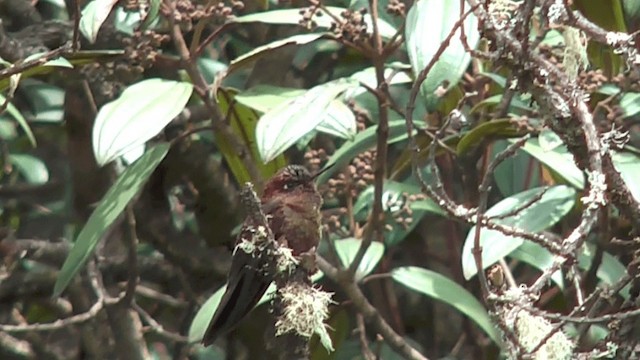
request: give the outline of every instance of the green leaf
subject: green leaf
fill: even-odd
[[[300,8],[275,10],[250,14],[238,17],[232,20],[232,23],[240,23],[257,22],[278,25],[299,25],[301,17],[300,12]],[[313,20],[318,28],[331,28],[334,17],[340,18],[340,14],[348,9],[344,8],[331,6],[327,6],[322,9],[329,11],[332,17],[325,13],[321,16],[314,16]],[[395,35],[396,29],[390,24],[382,19],[378,19],[378,26],[381,36],[385,39],[389,39]],[[366,14],[362,17],[367,26],[367,32],[372,33],[372,22],[370,14]]]
[[[374,147],[376,144],[377,136],[376,138],[377,125],[374,125],[356,134],[353,139],[346,142],[333,154],[325,166],[325,168],[331,167],[318,176],[317,182],[321,184],[327,181],[335,172],[339,170],[359,154]],[[390,144],[404,140],[408,137],[405,120],[395,120],[389,122],[389,139],[387,143]],[[416,122],[416,126],[423,126],[422,122]]]
[[[339,100],[334,100],[329,103],[324,118],[317,127],[316,130],[331,135],[345,139],[353,139],[357,132],[357,125],[355,116],[349,107]]]
[[[620,101],[620,107],[623,111],[623,115],[625,118],[634,116],[640,112],[640,93],[625,93]]]
[[[375,241],[371,243],[357,269],[355,276],[356,281],[361,281],[362,279],[373,271],[384,254],[385,246],[381,243]],[[361,239],[351,238],[345,238],[347,239],[336,240],[335,243],[336,250],[342,264],[345,268],[349,268],[353,261],[361,245],[362,241]]]
[[[327,114],[327,109],[332,101],[339,95],[347,90],[356,86],[353,82],[346,79],[339,79],[314,87],[303,94],[289,101],[282,103],[263,115],[260,119],[256,128],[256,142],[263,161],[267,162],[272,160],[282,153],[301,138],[317,128]]]
[[[546,249],[540,245],[527,240],[525,240],[522,244],[508,255],[510,257],[519,260],[532,266],[542,271],[544,271],[553,265],[554,261],[553,255]],[[564,289],[564,279],[562,274],[560,271],[556,271],[551,277],[551,279],[560,289]]]
[[[91,51],[79,51],[71,54],[67,54],[66,58],[71,65],[81,65],[91,63],[100,60],[105,61],[112,60],[125,53],[121,50],[95,50]],[[43,75],[51,73],[59,66],[68,67],[64,65],[64,61],[59,61],[53,60],[42,65],[35,66],[24,71],[20,74],[21,79],[23,79],[37,75]],[[4,90],[10,86],[11,79],[12,77],[0,79],[0,91]]]
[[[536,109],[531,106],[519,96],[514,96],[511,100],[509,107],[509,113],[527,113],[532,112]],[[481,101],[474,106],[470,112],[475,113],[487,108],[491,108],[501,103],[503,94],[498,94],[486,98]]]
[[[459,141],[456,147],[456,151],[459,155],[463,155],[471,151],[473,151],[484,142],[492,140],[496,138],[505,138],[521,136],[524,134],[523,130],[519,128],[508,119],[498,119],[486,122],[485,122],[477,126],[465,134]]]
[[[584,189],[584,179],[583,172],[578,168],[573,159],[573,155],[568,152],[567,148],[563,145],[555,147],[552,151],[544,151],[539,144],[539,139],[532,138],[526,142],[522,149],[537,159],[567,181],[571,185],[578,189]],[[513,142],[516,140],[509,140]]]
[[[510,215],[494,220],[498,223],[515,227],[530,232],[539,232],[552,226],[562,219],[573,207],[575,200],[575,190],[569,186],[559,185],[558,186],[534,188],[504,199],[493,206],[486,212],[485,216],[494,217],[504,215]],[[480,235],[480,246],[482,250],[482,266],[486,268],[508,255],[522,244],[525,239],[518,237],[508,236],[499,231],[483,228]],[[465,279],[469,279],[477,273],[476,265],[472,251],[474,244],[476,227],[474,225],[470,230],[464,244],[462,254],[462,266]],[[540,198],[532,203],[530,201]]]
[[[422,268],[409,266],[397,268],[392,271],[392,278],[399,283],[411,289],[430,297],[444,302],[452,306],[467,316],[484,330],[494,342],[500,343],[500,337],[489,317],[488,313],[481,303],[470,293],[457,283],[436,272]]]
[[[460,17],[460,1],[424,0],[415,1],[407,15],[405,33],[407,52],[414,72],[416,76],[428,65],[437,53],[443,41],[449,34]],[[427,105],[430,110],[434,110],[438,100],[443,96],[438,89],[443,88],[447,90],[455,86],[458,82],[471,61],[471,56],[465,49],[460,39],[460,29],[457,29],[448,46],[440,56],[421,86],[421,92],[426,98]],[[477,19],[471,14],[463,24],[468,44],[472,49],[476,47],[480,37],[477,28]]]
[[[212,318],[219,304],[226,289],[226,285],[220,288],[209,297],[198,311],[191,323],[188,334],[190,342],[196,343],[201,341]]]
[[[164,158],[170,148],[169,144],[163,143],[151,148],[137,161],[125,170],[106,193],[82,229],[75,242],[58,275],[54,288],[54,297],[59,296],[65,289],[74,277],[93,254],[96,246],[104,234],[142,187],[154,170]]]
[[[265,113],[270,111],[286,101],[290,101],[306,92],[305,90],[288,88],[266,85],[259,85],[237,95],[236,100],[240,103],[254,109],[259,112]],[[346,139],[351,139],[355,136],[357,126],[355,116],[349,107],[345,105],[342,101],[337,99],[330,102],[322,120],[315,130]]]
[[[261,113],[266,113],[284,102],[289,101],[305,93],[307,90],[301,89],[287,88],[269,85],[265,85],[261,84],[253,87],[236,95],[235,98],[239,103],[252,108]]]
[[[32,146],[36,147],[36,140],[32,131],[27,121],[21,113],[12,103],[8,103],[6,109],[9,114],[16,120],[27,136]],[[6,98],[0,93],[0,104],[4,104]]]
[[[526,239],[521,246],[512,252],[509,256],[524,262],[538,269],[542,272],[551,267],[554,261],[554,256],[545,248]],[[615,257],[604,251],[601,263],[596,273],[597,278],[605,284],[609,286],[614,284],[626,274],[626,269]],[[583,270],[588,270],[590,266],[596,251],[594,244],[586,243],[580,249],[578,255],[578,267]],[[564,281],[561,271],[556,271],[551,278],[561,289],[564,288]],[[628,285],[619,292],[627,300],[629,296],[630,285]]]
[[[510,196],[528,189],[534,187],[542,186],[541,175],[541,168],[537,160],[524,151],[518,150],[515,155],[508,158],[498,165],[494,173],[494,179],[499,190],[505,197]],[[506,140],[498,140],[491,145],[491,156],[494,157],[502,151],[503,151],[511,144]]]
[[[640,179],[640,157],[630,153],[624,152],[615,152],[613,155],[613,162],[615,167],[619,172],[636,201],[640,202],[640,181],[637,180]]]
[[[26,96],[31,111],[33,115],[32,122],[60,123],[63,119],[64,113],[64,102],[65,92],[62,88],[32,79],[27,79],[21,82],[21,90]]]
[[[128,87],[119,98],[103,106],[98,113],[95,122],[92,136],[94,152],[98,164],[102,166],[122,155],[138,147],[156,135],[176,116],[181,112],[192,94],[193,86],[188,83],[154,78],[141,81]]]
[[[149,29],[154,22],[158,19],[161,2],[161,0],[150,0],[149,3],[149,11],[143,22],[142,27],[143,30]]]
[[[229,122],[233,130],[237,136],[243,143],[246,148],[250,149],[250,155],[252,160],[260,170],[260,172],[263,178],[269,178],[279,169],[287,163],[284,155],[280,155],[270,162],[265,165],[261,160],[255,140],[256,129],[258,122],[258,114],[253,110],[243,104],[236,101],[237,91],[230,89],[219,89],[217,98],[221,111],[229,116]],[[242,154],[238,154],[226,138],[217,133],[214,133],[216,144],[224,156],[236,179],[241,184],[252,180],[241,158]]]
[[[277,40],[262,46],[257,47],[247,53],[242,55],[231,61],[228,72],[236,71],[237,69],[250,64],[273,51],[285,47],[295,45],[304,45],[319,39],[323,36],[327,35],[329,33],[312,33],[310,34],[302,34],[294,35],[284,39]]]
[[[44,184],[49,181],[49,173],[47,168],[43,161],[33,156],[24,154],[11,154],[9,158],[12,164],[17,167],[19,171],[24,177],[29,184]]]
[[[86,7],[82,10],[79,28],[80,31],[92,44],[96,42],[98,32],[100,28],[109,15],[113,7],[117,2],[117,0],[95,0],[84,6]]]

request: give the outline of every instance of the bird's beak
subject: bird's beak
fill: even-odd
[[[335,166],[335,163],[334,163],[327,166],[320,170],[312,176],[312,180],[316,180],[320,175],[324,173],[330,169],[334,166]]]

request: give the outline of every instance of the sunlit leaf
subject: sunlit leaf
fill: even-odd
[[[331,101],[328,106],[324,117],[315,130],[338,137],[346,139],[353,139],[357,131],[357,125],[355,116],[349,107],[339,100]]]
[[[96,247],[103,235],[120,215],[128,204],[140,190],[155,169],[163,159],[169,150],[169,144],[163,143],[150,148],[139,160],[125,170],[106,193],[80,232],[58,275],[54,288],[54,297],[59,296],[66,288],[75,276],[93,254]]]
[[[94,154],[99,165],[104,165],[125,153],[139,146],[158,134],[171,120],[181,112],[191,95],[193,87],[189,83],[166,80],[157,78],[144,80],[128,87],[119,98],[103,106],[99,111],[95,121],[92,135]]]
[[[299,8],[274,10],[256,13],[237,17],[231,21],[237,23],[258,22],[270,24],[295,25],[299,25],[301,17]],[[379,31],[382,37],[388,39],[395,35],[396,29],[390,24],[382,19],[378,19],[378,25]],[[318,28],[323,28],[328,29],[332,27],[333,17],[325,13],[321,16],[314,16],[313,20]],[[345,8],[330,6],[324,6],[322,10],[329,11],[334,16],[339,18],[341,13],[348,9]],[[370,13],[363,16],[368,32],[372,34],[372,22]]]
[[[551,227],[563,218],[573,207],[575,200],[575,189],[560,184],[559,186],[536,188],[528,190],[502,200],[490,208],[484,215],[491,217],[509,215],[493,220],[498,223],[515,227],[522,230],[535,233]],[[499,231],[483,228],[480,234],[479,245],[482,249],[482,266],[486,268],[508,255],[522,244],[524,239],[519,237],[509,236]],[[474,225],[469,231],[464,244],[462,254],[462,267],[465,278],[470,280],[477,272],[473,251],[476,229]]]
[[[481,303],[470,293],[457,283],[440,274],[433,271],[417,267],[410,266],[397,268],[392,271],[392,278],[399,283],[413,290],[450,305],[467,316],[489,335],[489,337],[497,343],[500,343],[500,337],[489,317],[488,313]]]
[[[216,132],[215,135],[216,144],[225,158],[238,183],[244,183],[248,181],[253,181],[245,167],[242,156],[249,155],[260,171],[263,178],[270,178],[275,172],[286,164],[286,160],[283,154],[279,155],[273,160],[265,164],[261,160],[255,140],[259,115],[252,109],[237,100],[238,95],[236,90],[220,88],[218,92],[218,103],[222,112],[228,115],[228,120],[233,131],[246,148],[250,149],[249,154],[239,154],[235,149],[227,138]]]
[[[43,161],[33,156],[24,154],[11,154],[9,157],[11,162],[19,171],[24,177],[29,184],[43,184],[49,181],[49,172]]]
[[[356,271],[355,278],[358,282],[374,270],[376,266],[384,254],[385,247],[382,243],[373,241],[368,248]],[[335,245],[336,251],[344,267],[349,269],[362,243],[362,239],[350,238],[345,238],[347,239],[336,240]]]
[[[353,82],[343,79],[338,79],[312,88],[303,94],[272,109],[261,117],[256,128],[256,142],[263,161],[268,162],[275,158],[304,136],[315,129],[324,119],[329,105],[337,96],[355,85]]]
[[[640,202],[640,181],[637,180],[640,179],[640,157],[631,153],[621,152],[617,152],[613,154],[613,160],[615,168],[619,171],[628,188],[636,201]]]
[[[99,29],[107,18],[113,7],[117,2],[117,0],[94,0],[86,5],[82,11],[79,28],[81,33],[92,43],[95,43]]]
[[[538,139],[533,138],[528,140],[521,149],[527,152],[567,181],[571,185],[578,189],[584,188],[584,175],[574,162],[572,154],[568,152],[565,145],[557,146],[552,151],[547,151],[543,150],[539,143]],[[509,140],[513,142],[514,140]]]
[[[243,66],[245,66],[255,61],[261,57],[273,51],[287,46],[307,44],[319,39],[326,34],[320,33],[313,33],[309,34],[300,34],[291,36],[287,38],[274,41],[265,45],[256,47],[247,53],[242,55],[230,62],[229,71],[233,71]]]
[[[630,117],[634,116],[640,112],[640,93],[627,93],[622,96],[620,103],[620,108],[622,109],[624,117]]]
[[[449,34],[460,18],[460,1],[424,0],[414,2],[407,15],[405,33],[407,52],[416,77],[431,61],[436,55],[443,41]],[[426,98],[427,105],[430,109],[434,109],[437,102],[443,95],[439,89],[446,91],[457,84],[470,62],[471,56],[465,49],[460,39],[461,30],[457,29],[445,51],[441,54],[425,80],[421,86],[421,92]],[[471,14],[463,24],[468,44],[472,49],[476,47],[480,37],[477,28],[477,19]],[[468,10],[467,6],[464,10]]]
[[[289,101],[305,93],[305,90],[288,88],[266,85],[259,85],[236,95],[236,100],[240,103],[254,109],[259,112],[265,113],[270,111],[284,102]],[[324,115],[323,119],[315,130],[346,139],[352,139],[356,132],[356,121],[355,116],[349,107],[345,105],[343,101],[337,99],[330,102]]]

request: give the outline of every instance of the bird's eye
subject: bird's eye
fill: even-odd
[[[291,190],[296,186],[296,183],[292,181],[288,181],[290,182],[285,182],[282,187],[284,191]]]

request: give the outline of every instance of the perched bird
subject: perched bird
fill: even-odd
[[[320,235],[322,198],[313,180],[319,173],[312,176],[305,167],[297,165],[289,165],[279,171],[266,182],[260,201],[262,208],[275,239],[280,245],[290,247],[294,256],[301,256],[319,245]],[[237,240],[228,279],[227,287],[201,342],[206,346],[212,344],[218,336],[227,332],[237,325],[256,305],[274,279],[274,274],[264,271],[268,257],[258,255],[254,252],[247,252],[237,248],[239,244],[248,239],[258,230],[250,215],[244,222]]]

